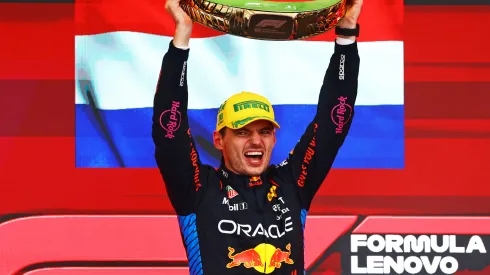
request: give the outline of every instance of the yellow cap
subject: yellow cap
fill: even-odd
[[[272,105],[265,97],[254,93],[244,91],[231,96],[220,106],[217,117],[216,131],[218,131],[225,127],[232,129],[238,129],[243,127],[252,122],[259,120],[266,120],[271,122],[276,128],[280,128],[279,124],[276,122]]]

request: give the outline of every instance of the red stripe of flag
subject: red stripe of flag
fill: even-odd
[[[95,34],[118,31],[127,31],[138,32],[168,36],[173,36],[174,28],[174,24],[170,16],[165,10],[164,5],[165,1],[159,0],[123,1],[118,0],[100,0],[96,1],[80,1],[75,4],[76,32],[79,35]],[[365,3],[360,21],[362,25],[362,35],[358,41],[369,41],[402,40],[403,16],[403,1],[379,0],[373,0]],[[200,25],[196,23],[193,33],[193,38],[201,38],[218,36],[224,34],[222,33]],[[309,40],[332,40],[334,37],[333,31],[322,35]]]

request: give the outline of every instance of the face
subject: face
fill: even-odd
[[[237,174],[242,174],[250,176],[258,176],[268,167],[273,149],[276,143],[275,130],[269,121],[262,120],[258,120],[236,130],[226,128],[224,136],[216,132],[214,134],[214,144],[216,148],[222,152],[226,167],[231,171]]]

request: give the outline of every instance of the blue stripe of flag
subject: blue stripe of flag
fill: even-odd
[[[381,105],[379,106],[356,106],[356,113],[351,130],[333,165],[334,168],[404,168],[404,105]],[[154,156],[154,147],[151,137],[151,124],[152,108],[139,108],[137,109],[107,110],[101,111],[103,119],[124,161],[126,167],[151,168],[156,167]],[[97,129],[97,124],[87,105],[76,105],[76,166],[85,168],[92,167],[118,167],[118,163],[103,136]],[[278,105],[273,108],[281,128],[277,133],[277,141],[272,158],[272,163],[277,164],[283,161],[297,142],[316,112],[316,105]],[[219,160],[213,151],[212,139],[212,133],[215,128],[217,109],[206,109],[202,110],[189,110],[190,125],[193,136],[196,140],[200,156],[203,163],[218,167]]]

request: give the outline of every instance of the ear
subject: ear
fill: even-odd
[[[277,145],[276,144],[276,130],[274,127],[273,132],[273,146]]]
[[[213,143],[216,149],[220,150],[221,152],[223,149],[223,138],[219,132],[215,131],[213,133]]]

